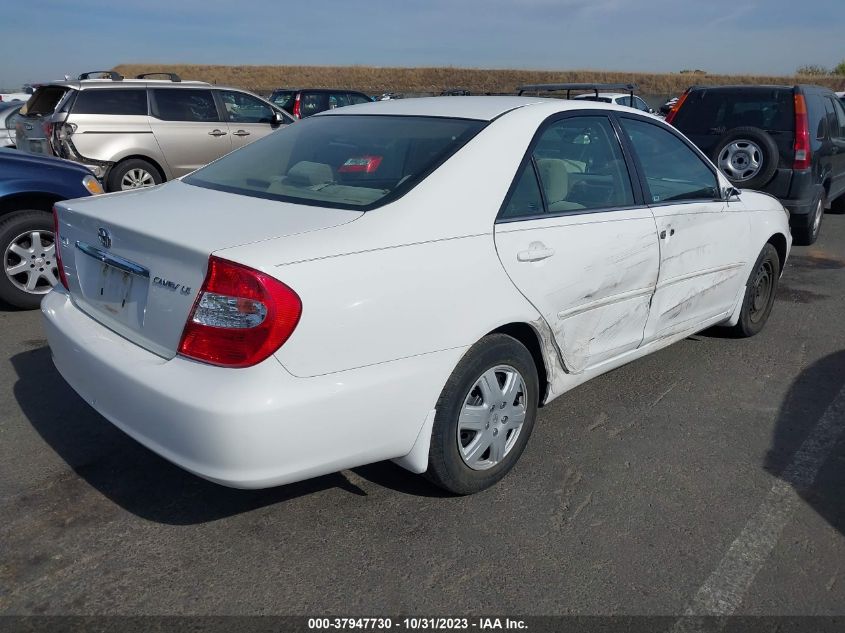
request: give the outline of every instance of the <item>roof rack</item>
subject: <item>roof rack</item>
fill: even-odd
[[[78,80],[86,80],[90,78],[94,75],[106,75],[108,79],[110,79],[113,81],[121,81],[125,78],[118,73],[114,71],[104,70],[98,71],[92,71],[80,74],[78,77]]]
[[[556,84],[529,84],[518,87],[518,95],[521,96],[527,92],[532,92],[539,96],[541,92],[566,91],[566,98],[569,99],[572,91],[594,91],[597,97],[600,90],[605,90],[609,91],[613,90],[629,92],[632,98],[634,93],[638,89],[638,85],[630,83],[558,83]]]
[[[147,77],[160,75],[168,77],[171,82],[180,82],[182,81],[179,75],[175,73],[161,72],[152,72],[148,73],[144,73],[136,75],[135,79],[146,79]]]

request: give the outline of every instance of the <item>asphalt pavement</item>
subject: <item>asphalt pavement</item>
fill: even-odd
[[[741,341],[713,331],[700,334],[585,384],[543,408],[530,442],[516,469],[496,487],[471,497],[453,498],[391,463],[381,463],[265,491],[234,491],[194,477],[140,446],[93,411],[65,384],[52,365],[37,312],[0,311],[0,613],[7,614],[552,614],[845,614],[845,330],[845,215],[826,215],[818,244],[793,249],[770,321],[759,336]]]

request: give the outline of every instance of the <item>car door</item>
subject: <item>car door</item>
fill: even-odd
[[[150,90],[151,96],[150,102],[151,110],[150,125],[161,150],[175,177],[184,175],[216,159],[232,150],[233,145],[228,124],[223,120],[211,89],[157,88]]]
[[[825,107],[827,115],[827,124],[830,161],[830,199],[835,199],[845,192],[845,109],[836,97],[825,97]]]
[[[541,127],[524,159],[495,225],[495,243],[501,262],[514,284],[542,315],[552,329],[568,371],[576,374],[640,346],[658,274],[659,252],[653,214],[643,203],[636,179],[632,178],[616,129],[606,114],[567,114],[549,120]]]
[[[236,149],[271,133],[281,126],[274,124],[274,115],[277,111],[270,107],[270,105],[252,95],[233,90],[218,90],[218,94],[227,119],[232,140],[232,148]]]
[[[665,124],[638,116],[621,115],[619,119],[636,160],[644,191],[654,216],[660,248],[660,271],[644,336],[643,344],[679,333],[731,311],[745,283],[744,272],[750,232],[748,215],[740,202],[725,202],[715,167],[690,144]]]

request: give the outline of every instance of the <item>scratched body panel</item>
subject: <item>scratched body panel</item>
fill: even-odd
[[[653,217],[647,208],[591,213],[496,225],[496,243],[501,261],[512,280],[550,324],[568,372],[579,373],[592,365],[639,347],[647,320],[649,304],[658,276],[659,250]],[[554,256],[537,262],[518,261],[517,254],[538,241],[554,251]]]
[[[739,205],[729,206],[722,201],[712,202],[705,202],[652,207],[659,234],[666,236],[660,239],[660,272],[644,337],[646,343],[684,330],[689,324],[702,321],[714,315],[731,311],[745,283],[746,267],[751,251],[749,247],[749,217]]]

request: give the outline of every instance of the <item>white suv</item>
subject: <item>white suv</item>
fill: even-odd
[[[62,157],[86,165],[104,182],[107,191],[125,190],[157,184],[186,174],[293,121],[282,109],[255,95],[241,90],[192,81],[183,81],[175,74],[147,73],[128,80],[112,70],[81,74],[77,81],[52,82],[39,87],[27,103],[16,125],[17,148],[25,152]],[[163,75],[167,79],[149,79],[154,75]]]

